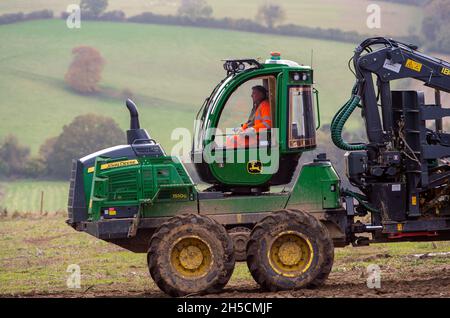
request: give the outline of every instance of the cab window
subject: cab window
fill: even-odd
[[[316,145],[315,134],[315,122],[313,108],[313,99],[312,86],[295,86],[289,87],[289,123],[288,142],[289,148],[307,148]]]
[[[275,76],[264,76],[251,79],[243,83],[234,91],[228,99],[222,111],[217,128],[215,139],[216,147],[235,148],[243,148],[255,146],[255,142],[249,142],[256,134],[266,136],[272,127],[276,101],[276,80]],[[268,141],[258,139],[259,146],[268,145]],[[259,91],[265,91],[265,98],[263,98]],[[255,93],[255,86],[257,88]]]

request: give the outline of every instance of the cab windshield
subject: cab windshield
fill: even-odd
[[[223,92],[225,87],[235,75],[230,75],[222,80],[214,89],[209,97],[205,101],[203,105],[198,112],[196,118],[194,128],[193,151],[201,151],[203,147],[203,139],[204,141],[208,121],[210,115],[213,111],[217,101]]]

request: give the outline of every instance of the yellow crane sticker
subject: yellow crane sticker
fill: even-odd
[[[421,71],[423,64],[422,64],[411,59],[407,59],[405,66],[406,67],[417,72],[421,72]]]
[[[135,165],[139,164],[138,160],[134,159],[135,160],[128,160],[120,161],[104,164],[103,163],[100,167],[101,170],[104,170],[114,168],[123,167],[128,166]]]
[[[441,73],[445,75],[450,76],[450,69],[448,68],[443,67]]]

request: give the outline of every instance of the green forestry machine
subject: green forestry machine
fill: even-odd
[[[443,131],[442,119],[450,114],[450,110],[440,106],[440,91],[450,92],[450,63],[419,53],[416,47],[386,38],[369,38],[356,48],[352,61],[356,82],[349,101],[339,109],[331,124],[331,138],[336,146],[346,151],[346,175],[353,189],[342,189],[340,178],[325,154],[320,154],[312,162],[297,166],[302,153],[316,149],[316,129],[320,127],[318,93],[313,86],[313,69],[282,58],[276,53],[263,63],[253,59],[226,59],[224,65],[227,75],[214,89],[197,114],[191,156],[199,178],[210,187],[201,190],[194,184],[185,167],[176,156],[170,156],[139,124],[137,108],[130,99],[126,104],[132,118],[126,144],[98,151],[73,162],[68,208],[69,214],[68,223],[74,228],[134,252],[146,252],[150,275],[162,291],[173,296],[218,292],[226,285],[232,274],[236,261],[246,261],[252,276],[263,289],[274,291],[318,286],[324,282],[332,269],[335,247],[367,245],[372,242],[450,240],[450,164],[444,159],[450,156],[450,135]],[[270,106],[271,127],[253,132],[253,141],[230,145],[226,142],[240,133],[221,133],[218,128],[233,127],[245,121],[250,107],[243,106],[241,92],[247,97],[255,84],[265,88]],[[344,124],[355,109],[360,109],[367,133],[367,142],[354,144],[344,141],[342,135]],[[423,91],[391,90],[390,81],[404,78],[416,79],[437,90],[435,104],[425,104]],[[245,118],[232,122],[241,112]]]

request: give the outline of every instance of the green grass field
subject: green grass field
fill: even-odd
[[[129,118],[122,99],[105,96],[84,96],[76,94],[66,88],[63,78],[72,58],[71,53],[72,48],[81,45],[96,46],[107,61],[101,86],[119,92],[126,88],[134,93],[141,112],[141,124],[168,149],[173,143],[170,139],[171,130],[176,127],[192,128],[195,113],[216,83],[224,76],[221,59],[228,57],[267,57],[270,51],[280,50],[285,58],[309,65],[313,48],[316,85],[321,94],[322,123],[329,122],[333,114],[348,97],[353,81],[352,75],[347,68],[347,58],[352,55],[353,45],[336,42],[218,30],[167,26],[94,22],[84,23],[79,31],[68,29],[63,20],[47,20],[0,26],[0,37],[5,45],[0,46],[0,95],[7,97],[0,100],[0,111],[2,118],[0,137],[10,133],[16,134],[21,142],[30,146],[35,154],[45,139],[59,134],[63,125],[68,124],[77,115],[92,112],[113,117],[123,129],[127,129]],[[353,119],[349,127],[359,127],[358,119]]]
[[[51,294],[61,296],[136,296],[159,297],[164,296],[156,287],[149,275],[144,254],[136,254],[92,237],[84,233],[78,233],[64,223],[65,218],[58,216],[53,217],[14,219],[10,218],[0,219],[0,296],[37,295]],[[334,266],[329,278],[323,288],[300,292],[300,297],[347,297],[405,297],[404,290],[408,291],[409,295],[449,297],[448,283],[449,257],[442,257],[418,259],[410,255],[416,253],[439,252],[449,251],[450,242],[417,243],[375,244],[368,247],[350,247],[336,249]],[[251,297],[274,297],[260,291],[252,279],[245,263],[237,263],[232,277],[227,287],[234,289],[228,297],[245,297],[245,292],[252,291]],[[382,278],[382,289],[380,293],[366,288],[366,267],[371,264],[380,265]],[[66,270],[70,264],[80,265],[81,275],[81,289],[67,289],[66,282],[70,274]],[[290,296],[290,291],[278,294],[285,297]],[[439,285],[433,279],[442,281]]]
[[[282,0],[275,2],[285,9],[286,15],[284,23],[291,23],[316,27],[329,28],[337,28],[348,31],[355,31],[367,34],[394,35],[407,35],[411,28],[418,31],[422,16],[421,9],[415,6],[401,5],[382,1],[364,0],[318,0],[312,1]],[[176,14],[179,5],[182,0],[156,0],[152,1],[144,0],[110,0],[108,10],[122,10],[129,16],[148,11],[160,14]],[[206,0],[213,7],[213,16],[220,18],[225,17],[255,19],[258,7],[266,0],[248,0],[244,1],[234,0]],[[71,0],[42,0],[38,1],[24,0],[2,0],[0,4],[0,13],[15,12],[19,11],[26,12],[35,10],[52,9],[57,15],[66,10],[67,5],[79,2]],[[368,5],[374,3],[381,6],[381,29],[367,29],[366,24],[367,15],[366,10]]]
[[[67,182],[55,181],[19,180],[21,181],[0,182],[0,208],[6,208],[9,214],[12,214],[17,211],[22,213],[27,212],[31,212],[36,213],[40,211],[41,199],[41,194],[43,191],[43,212],[47,212],[66,211],[67,207],[68,189],[69,184]]]

